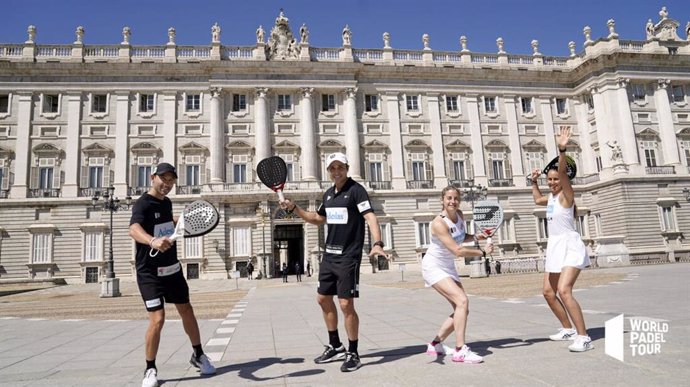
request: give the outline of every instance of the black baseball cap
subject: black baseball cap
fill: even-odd
[[[162,162],[155,166],[152,172],[152,175],[156,175],[161,176],[165,174],[166,173],[172,173],[177,180],[178,176],[176,172],[176,168],[172,165],[168,163]]]

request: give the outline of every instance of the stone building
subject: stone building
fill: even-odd
[[[690,249],[683,232],[690,231],[690,105],[690,41],[677,35],[678,23],[663,8],[658,21],[646,23],[646,41],[620,40],[613,20],[608,21],[608,36],[594,39],[586,26],[582,45],[570,41],[568,58],[543,55],[534,39],[531,56],[506,53],[502,37],[497,39],[497,53],[472,53],[468,39],[462,35],[458,52],[433,51],[431,37],[423,35],[421,50],[394,50],[392,36],[383,32],[383,49],[356,48],[348,27],[343,28],[341,48],[311,47],[306,24],[295,34],[282,11],[269,31],[259,27],[255,46],[223,45],[220,25],[212,25],[209,45],[177,46],[175,28],[169,28],[166,45],[138,47],[126,26],[121,44],[88,45],[88,32],[79,26],[74,44],[40,45],[36,28],[30,25],[26,43],[0,44],[0,279],[60,277],[73,282],[97,282],[105,276],[112,236],[115,273],[128,279],[133,273],[134,246],[127,233],[130,211],[105,212],[91,204],[112,186],[121,203],[146,191],[152,166],[163,160],[178,166],[179,180],[172,198],[177,210],[200,197],[213,203],[220,211],[222,223],[209,235],[180,241],[179,255],[188,278],[225,278],[253,259],[256,270],[271,275],[276,263],[310,262],[317,268],[323,231],[279,210],[276,195],[258,182],[254,167],[263,158],[279,154],[287,163],[290,172],[285,194],[305,208],[316,209],[329,180],[323,163],[326,154],[339,150],[348,154],[351,175],[368,188],[380,221],[387,251],[396,263],[418,264],[429,242],[429,224],[440,208],[440,190],[451,183],[466,192],[463,210],[469,223],[473,204],[482,194],[499,201],[505,210],[505,221],[494,239],[498,249],[493,258],[507,261],[542,257],[546,244],[545,209],[535,206],[525,177],[533,168],[542,168],[557,153],[554,136],[562,125],[576,129],[567,153],[577,161],[576,193],[578,229],[601,265],[620,258],[670,260],[689,259]]]

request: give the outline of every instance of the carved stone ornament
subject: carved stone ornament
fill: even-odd
[[[295,39],[288,23],[289,19],[284,16],[284,12],[281,10],[280,15],[276,18],[274,27],[271,30],[269,40],[266,49],[266,56],[268,60],[298,60],[300,50]]]
[[[677,33],[677,29],[680,25],[679,22],[668,17],[668,12],[664,6],[659,13],[661,20],[652,26],[651,23],[651,18],[647,23],[646,28],[647,40],[653,39],[666,40],[681,40]]]

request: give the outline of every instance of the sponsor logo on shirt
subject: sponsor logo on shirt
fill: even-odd
[[[336,207],[332,208],[326,208],[327,218],[327,224],[347,224],[348,220],[348,213],[347,208],[343,207]]]
[[[371,206],[369,201],[367,200],[357,204],[357,206],[360,212],[363,212],[371,209]]]
[[[175,224],[171,221],[165,223],[159,224],[154,227],[154,236],[157,237],[164,237],[173,235],[175,228]]]
[[[157,299],[147,300],[146,299],[145,304],[147,308],[151,308],[156,307],[161,305],[161,301],[160,298],[155,298]]]

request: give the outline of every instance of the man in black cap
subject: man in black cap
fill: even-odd
[[[165,319],[164,302],[174,303],[182,320],[183,326],[193,346],[193,352],[190,363],[198,368],[203,375],[214,374],[216,370],[202,350],[199,328],[189,297],[189,289],[178,261],[176,244],[168,238],[174,233],[178,217],[173,216],[172,203],[166,195],[171,191],[178,177],[174,166],[168,163],[160,163],[152,171],[150,189],[137,200],[133,208],[128,234],[136,241],[136,266],[137,282],[148,313],[149,324],[145,337],[146,368],[142,387],[158,386],[157,371],[155,360]],[[154,257],[150,257],[151,249],[161,252]]]

